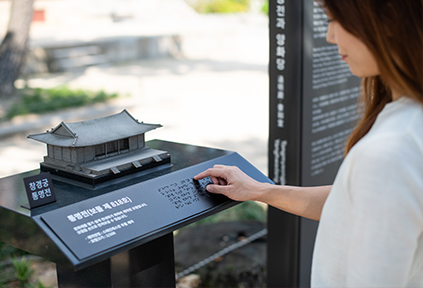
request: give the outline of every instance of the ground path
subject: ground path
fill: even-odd
[[[146,139],[160,139],[237,151],[266,174],[267,168],[268,106],[268,31],[267,18],[263,15],[248,15],[244,14],[209,18],[203,33],[185,35],[183,39],[183,55],[179,58],[153,59],[115,65],[103,65],[51,75],[39,75],[28,80],[31,87],[52,87],[62,84],[66,84],[74,88],[101,89],[130,96],[107,103],[40,116],[33,116],[17,119],[12,123],[0,124],[0,177],[38,168],[38,164],[46,153],[45,145],[26,138],[28,134],[42,132],[59,124],[62,120],[70,122],[90,119],[116,113],[126,108],[136,119],[150,123],[161,123],[164,127],[148,133]],[[10,133],[11,128],[15,129],[19,133]]]

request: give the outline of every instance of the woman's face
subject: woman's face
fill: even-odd
[[[379,70],[375,59],[369,50],[362,41],[347,31],[335,20],[331,20],[330,15],[328,15],[329,19],[329,24],[327,34],[327,42],[338,45],[338,52],[342,57],[342,58],[349,66],[352,73],[358,77],[369,77],[379,75]]]

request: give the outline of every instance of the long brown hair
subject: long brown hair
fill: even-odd
[[[329,12],[332,18],[340,23],[347,31],[361,40],[375,57],[380,72],[378,76],[363,78],[362,87],[360,111],[362,115],[361,119],[347,141],[345,152],[347,154],[350,150],[370,129],[374,123],[378,114],[386,104],[392,101],[392,89],[423,104],[422,69],[423,71],[422,20],[423,0],[317,0],[322,8]]]

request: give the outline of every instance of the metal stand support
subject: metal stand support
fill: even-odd
[[[119,254],[111,258],[84,269],[75,272],[72,268],[57,265],[58,286],[63,288],[68,287],[131,287],[175,287],[174,251],[173,247],[173,234],[170,233],[157,239],[135,248]]]
[[[267,261],[268,272],[267,270],[267,287],[299,287],[299,246],[300,242],[299,237],[299,217],[282,211],[270,206],[269,205],[268,214]]]

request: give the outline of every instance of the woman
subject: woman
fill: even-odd
[[[210,176],[214,184],[208,185],[208,192],[223,194],[234,200],[242,201],[253,200],[260,201],[294,214],[320,221],[313,257],[312,286],[319,287],[423,287],[423,130],[422,45],[422,0],[320,0],[321,4],[328,16],[329,22],[327,41],[338,46],[339,53],[355,75],[362,78],[362,104],[363,116],[346,144],[346,157],[339,170],[333,186],[315,187],[301,187],[277,186],[256,182],[237,168],[218,165],[194,177],[195,180]]]

